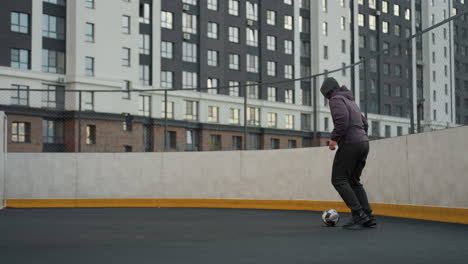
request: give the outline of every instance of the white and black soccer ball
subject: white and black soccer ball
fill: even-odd
[[[324,211],[322,215],[322,221],[328,226],[335,226],[338,222],[340,217],[338,213],[335,209],[329,209],[325,211]]]

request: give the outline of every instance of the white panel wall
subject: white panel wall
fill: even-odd
[[[334,152],[323,147],[316,148],[285,150],[234,152],[158,153],[77,153],[59,154],[37,153],[9,153],[8,158],[8,176],[7,197],[11,199],[34,198],[204,198],[339,201],[339,197],[331,184],[330,176]],[[371,149],[362,180],[367,188],[370,202],[382,203],[468,208],[468,156],[466,155],[468,126],[446,130],[371,142]]]

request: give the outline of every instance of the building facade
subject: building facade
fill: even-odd
[[[416,1],[374,1],[370,0],[332,1],[283,0],[279,1],[245,0],[179,0],[175,1],[127,0],[83,0],[77,1],[55,0],[7,0],[2,3],[0,37],[0,87],[12,89],[0,92],[0,110],[7,112],[9,123],[9,151],[65,151],[69,152],[174,151],[229,150],[291,148],[325,144],[333,125],[327,102],[320,94],[319,87],[325,75],[314,79],[292,80],[350,65],[402,40],[418,29],[418,18],[422,20],[419,27],[426,28],[432,11],[441,8]],[[367,70],[357,67],[329,74],[352,90],[370,119],[370,134],[375,137],[386,137],[403,135],[411,132],[411,114],[416,119],[417,101],[422,103],[423,127],[438,128],[455,125],[455,117],[463,118],[465,112],[449,103],[457,97],[463,106],[466,94],[457,83],[464,83],[467,75],[453,69],[463,69],[467,56],[454,56],[455,52],[463,53],[463,30],[467,26],[456,21],[457,31],[446,25],[448,31],[440,36],[449,50],[446,57],[437,54],[437,63],[430,64],[431,51],[440,52],[438,47],[424,47],[425,40],[410,42],[411,49],[402,46],[376,60],[369,61]],[[427,83],[432,71],[437,72],[437,81],[422,89],[421,96],[409,87]],[[454,6],[446,5],[447,14],[463,10],[464,2],[455,0]],[[428,93],[437,92],[435,101],[431,101]],[[417,47],[421,47],[422,60],[418,60]],[[451,74],[461,81],[449,82]],[[160,89],[175,89],[165,95]],[[248,103],[244,112],[244,97]],[[431,114],[436,109],[436,118]]]

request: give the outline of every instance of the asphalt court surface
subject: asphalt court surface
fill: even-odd
[[[245,263],[377,263],[468,263],[468,225],[463,225],[377,216],[378,228],[352,231],[337,227],[325,227],[321,222],[321,212],[232,209],[180,208],[71,208],[67,209],[6,209],[0,211],[0,263],[138,263],[216,264]],[[350,218],[350,214],[341,214],[340,226]]]

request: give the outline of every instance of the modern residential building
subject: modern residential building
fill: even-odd
[[[324,76],[314,79],[291,80],[331,70],[354,63],[394,44],[420,29],[431,25],[432,10],[446,10],[446,15],[462,11],[466,3],[460,0],[453,4],[433,6],[422,1],[371,0],[341,1],[280,0],[276,1],[248,0],[118,0],[42,0],[6,0],[0,5],[0,87],[15,89],[11,91],[0,91],[0,111],[7,112],[9,123],[9,151],[62,151],[75,152],[238,150],[246,146],[250,150],[304,147],[326,143],[333,124],[326,100],[320,95],[319,88]],[[467,75],[455,69],[466,69],[466,55],[454,56],[462,53],[465,25],[457,20],[455,30],[447,24],[434,44],[414,40],[410,50],[404,45],[375,60],[370,60],[366,71],[357,67],[330,74],[352,90],[370,119],[372,137],[404,135],[411,132],[411,116],[416,121],[417,101],[423,104],[422,125],[428,129],[456,125],[455,117],[468,115],[457,107],[467,100],[466,89],[459,89],[457,82],[464,83]],[[434,23],[441,21],[445,17],[436,11]],[[454,107],[455,91],[461,103]],[[436,52],[436,64],[431,61],[432,52]],[[157,89],[172,89],[166,95]],[[247,107],[244,113],[244,95],[247,99]],[[416,97],[416,83],[420,92]],[[248,126],[244,130],[244,118]],[[447,47],[446,56],[442,47]],[[436,72],[435,82],[432,73]]]

